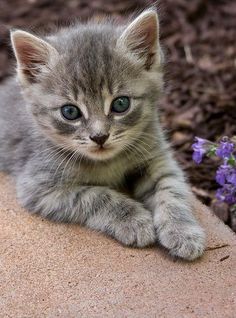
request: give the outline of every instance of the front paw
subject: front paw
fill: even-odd
[[[116,225],[114,233],[114,237],[123,244],[129,246],[143,247],[148,246],[154,243],[156,239],[155,228],[154,229],[153,219],[150,213],[144,209],[135,215],[127,218],[126,220],[121,221]]]
[[[168,249],[171,255],[187,260],[191,261],[199,257],[203,254],[205,245],[205,235],[203,229],[197,224],[171,224],[173,225],[168,225],[161,230],[158,234],[158,238],[160,242],[164,247]]]

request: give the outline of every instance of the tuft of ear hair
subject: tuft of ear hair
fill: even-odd
[[[24,84],[34,83],[37,82],[37,75],[42,71],[45,66],[49,65],[51,59],[58,56],[57,50],[48,43],[40,38],[33,35],[27,32],[20,30],[11,31],[11,41],[13,49],[17,62],[17,70],[20,81]]]
[[[124,31],[118,40],[117,45],[124,48],[128,53],[133,54],[137,58],[143,62],[146,69],[149,70],[155,61],[160,64],[161,56],[161,50],[159,42],[159,23],[157,14],[154,9],[148,9],[139,15]]]

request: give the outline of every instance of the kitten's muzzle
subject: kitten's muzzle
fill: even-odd
[[[109,134],[105,135],[98,134],[94,135],[91,135],[89,138],[96,143],[101,146],[104,144],[109,137],[110,136]]]

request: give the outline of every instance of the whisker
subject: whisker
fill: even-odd
[[[71,171],[73,170],[72,166],[71,164],[71,168],[70,170],[68,166],[69,166],[70,162],[74,163],[73,162],[73,159],[75,163],[76,161],[80,155],[79,150],[79,149],[77,150],[70,156],[65,165],[61,176],[61,180],[63,179],[64,175],[66,172],[67,166],[68,168],[68,171],[69,173],[66,175],[69,176]]]

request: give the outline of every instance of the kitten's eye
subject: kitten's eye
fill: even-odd
[[[111,111],[117,113],[122,113],[128,110],[130,106],[130,98],[125,96],[121,96],[113,100],[111,106]]]
[[[75,120],[81,117],[82,117],[82,113],[79,108],[73,105],[67,104],[69,105],[65,105],[61,107],[61,112],[64,118],[66,118],[68,120]]]

